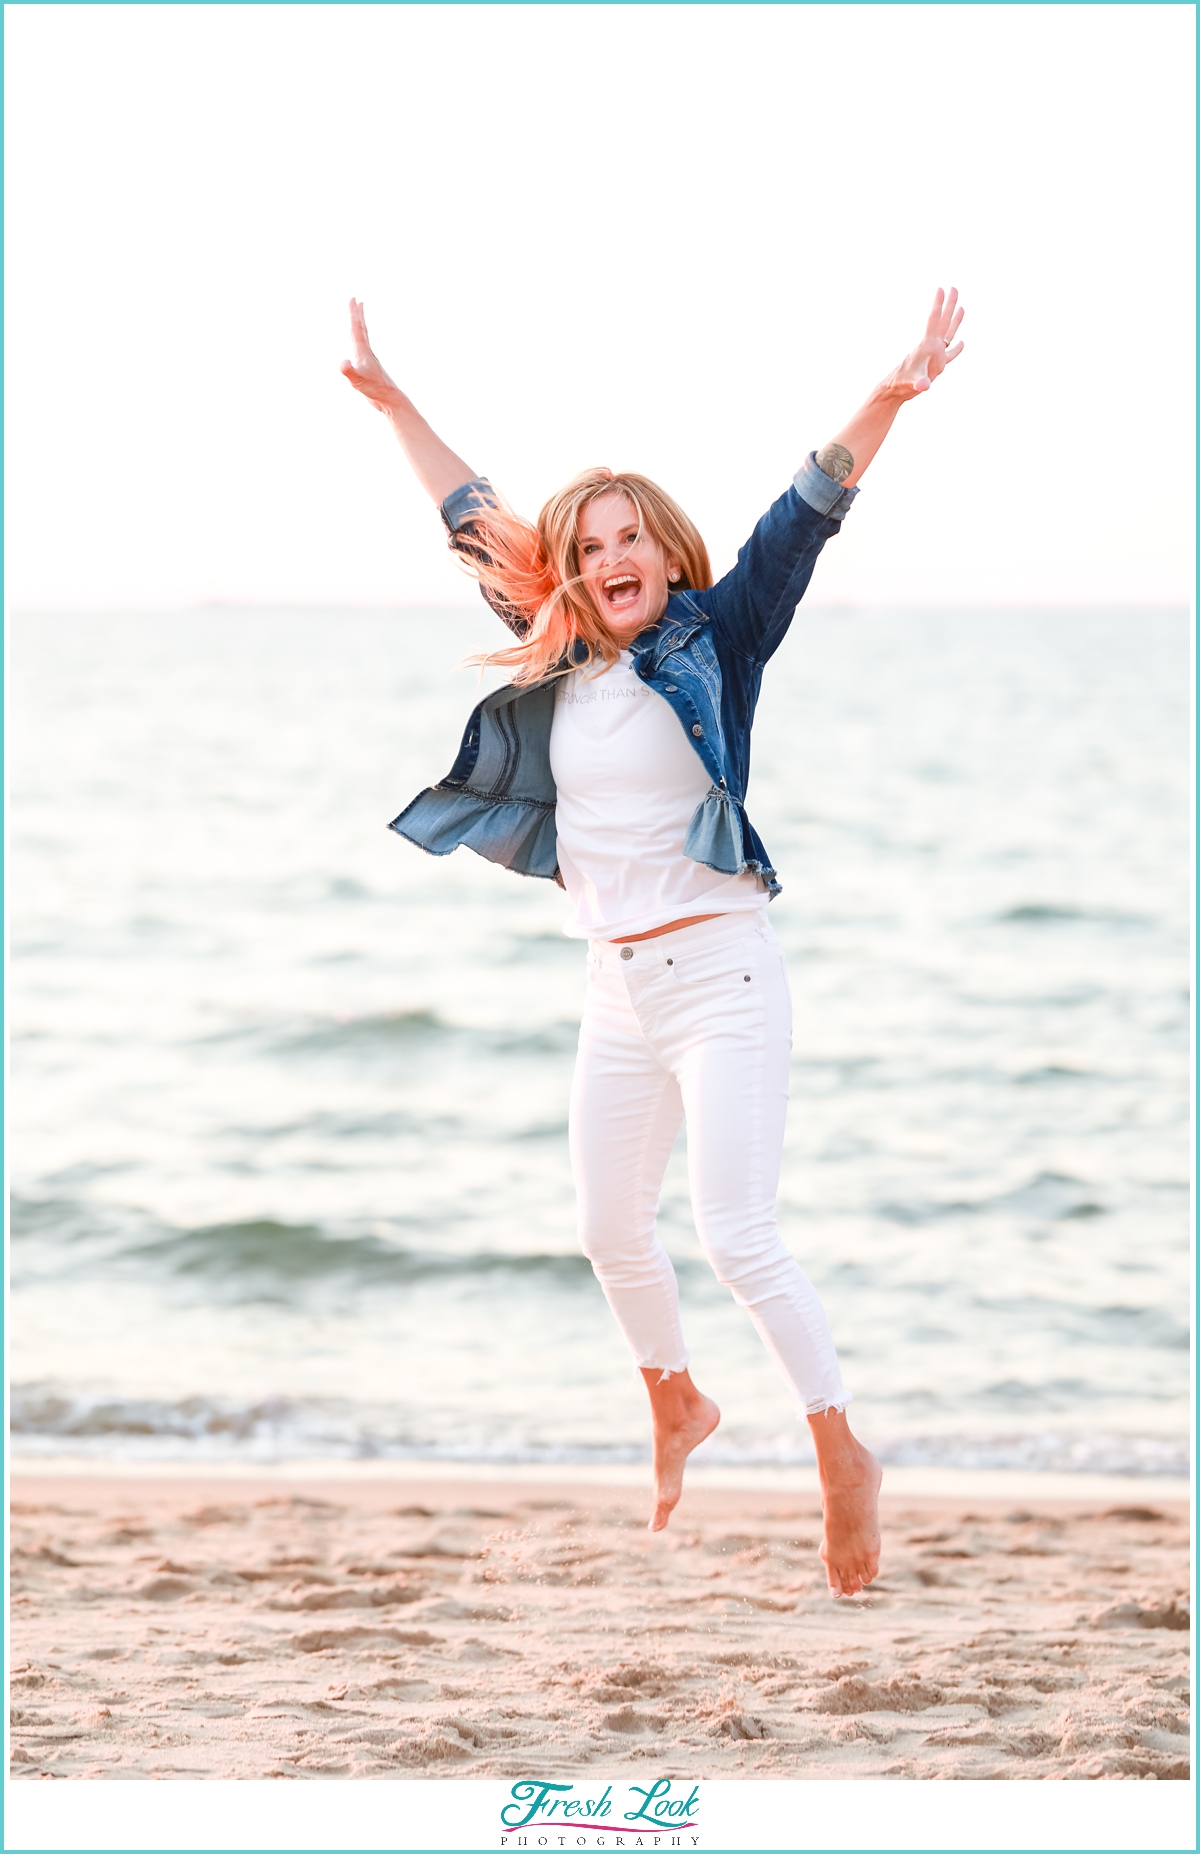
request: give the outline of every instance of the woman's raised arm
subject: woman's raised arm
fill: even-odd
[[[389,377],[370,347],[362,303],[351,299],[350,312],[354,360],[343,362],[341,370],[351,384],[388,418],[410,464],[421,485],[440,507],[450,493],[473,479],[476,474],[466,462],[441,441],[406,396]]]
[[[933,381],[964,348],[961,340],[952,346],[964,313],[957,305],[957,289],[951,289],[948,296],[939,288],[921,341],[895,370],[883,380],[836,438],[816,453],[816,463],[832,480],[851,488],[857,483],[882,444],[902,404],[929,389]]]

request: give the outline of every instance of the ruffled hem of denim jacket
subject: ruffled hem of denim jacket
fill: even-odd
[[[773,868],[756,859],[746,859],[740,807],[726,790],[714,785],[697,807],[690,821],[684,845],[685,854],[692,860],[719,873],[731,875],[750,873],[763,877],[770,898],[781,892],[782,887]]]
[[[554,880],[558,873],[555,805],[543,801],[517,798],[496,798],[437,786],[421,792],[388,827],[432,855],[448,855],[462,843],[485,858],[522,874]]]

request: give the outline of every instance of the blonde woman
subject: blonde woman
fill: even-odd
[[[484,659],[510,668],[512,681],[474,708],[452,770],[393,820],[397,833],[439,856],[463,844],[510,869],[558,882],[571,905],[566,933],[588,941],[588,983],[570,1111],[570,1146],[579,1202],[581,1242],[646,1381],[653,1422],[655,1501],[650,1530],[662,1530],[680,1497],[687,1455],[717,1427],[720,1411],[690,1378],[674,1272],[655,1229],[660,1184],[680,1123],[687,1120],[690,1191],[699,1238],[718,1278],[748,1312],[809,1422],[819,1467],[824,1515],[823,1561],[833,1596],[859,1593],[878,1573],[878,1462],[852,1435],[845,1413],[849,1400],[821,1302],[779,1235],[774,1214],[791,1063],[791,1008],[783,954],[765,913],[781,883],[745,809],[751,729],[763,668],[782,641],[825,541],[836,534],[901,405],[925,392],[962,349],[957,292],[938,292],[922,339],[832,441],[807,457],[792,483],[759,521],[730,572],[714,585],[703,539],[670,495],[641,475],[593,468],[559,491],[530,525],[435,434],[373,356],[360,303],[350,304],[354,356],[342,372],[389,419],[419,481],[440,507],[450,540],[517,641]]]

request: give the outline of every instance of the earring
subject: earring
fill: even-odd
[[[680,576],[680,572],[676,569],[669,572],[669,580],[673,583],[679,580]]]

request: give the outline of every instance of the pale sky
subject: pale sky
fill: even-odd
[[[202,601],[459,604],[475,598],[445,551],[439,522],[382,421],[341,379],[348,296],[362,296],[378,354],[447,441],[530,515],[567,476],[596,462],[646,471],[675,494],[706,534],[718,573],[809,449],[826,441],[919,335],[936,285],[960,287],[967,349],[928,397],[904,409],[842,533],[819,563],[812,599],[854,603],[1159,602],[1189,597],[1192,511],[1192,7],[1152,5],[111,5],[6,7],[8,108],[9,601],[23,607],[174,607]]]

